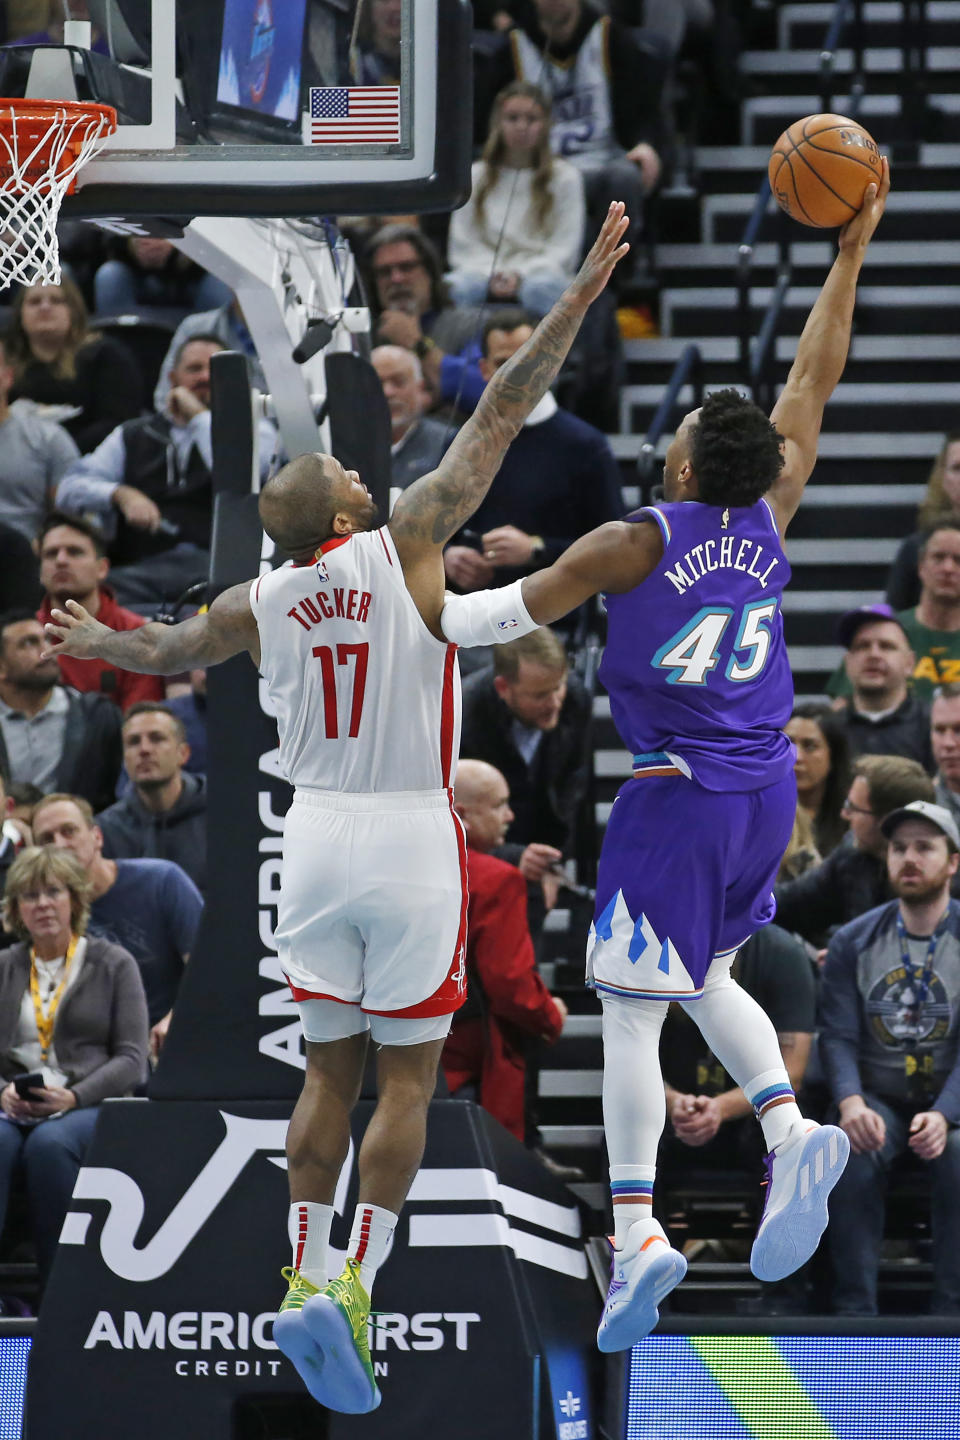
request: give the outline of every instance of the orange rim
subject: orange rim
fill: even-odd
[[[8,155],[16,149],[27,160],[19,174],[13,173],[13,166],[3,159],[3,144],[0,140],[0,187],[8,193],[28,192],[61,177],[61,172],[70,169],[92,136],[105,137],[117,130],[116,110],[111,106],[89,102],[0,98],[0,137],[5,138]],[[76,175],[67,187],[71,194],[76,185]],[[67,140],[60,150],[55,149],[66,134]]]

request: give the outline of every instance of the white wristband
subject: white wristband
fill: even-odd
[[[446,594],[441,617],[441,628],[447,639],[462,647],[470,647],[506,643],[529,633],[539,627],[526,610],[522,594],[522,578],[505,587],[460,595]]]

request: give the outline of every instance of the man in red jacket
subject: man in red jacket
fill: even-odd
[[[146,623],[143,617],[118,605],[109,587],[103,584],[109,569],[102,538],[97,530],[80,517],[53,512],[46,518],[38,536],[40,580],[46,594],[37,615],[42,624],[49,620],[52,606],[62,608],[66,599],[76,600],[105,625],[116,631],[132,630]],[[99,659],[78,659],[61,654],[59,660],[62,682],[80,691],[98,691],[108,696],[124,711],[138,701],[159,701],[165,698],[165,685],[162,677],[124,670]]]
[[[468,1084],[476,1087],[478,1102],[521,1142],[524,1138],[525,1035],[541,1035],[552,1041],[560,1035],[568,1009],[562,1000],[550,996],[535,967],[534,951],[527,920],[525,882],[518,869],[488,853],[501,843],[513,818],[506,781],[499,771],[483,761],[462,760],[457,771],[454,808],[464,824],[467,833],[469,894],[467,965],[469,998],[456,1015],[442,1054],[442,1065],[452,1095]]]

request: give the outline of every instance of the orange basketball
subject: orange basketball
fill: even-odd
[[[882,173],[880,149],[867,131],[855,121],[836,114],[816,114],[794,122],[778,139],[769,160],[768,173],[771,188],[779,206],[795,220],[812,227],[831,228],[843,225],[861,209],[865,189],[873,180],[879,183]]]

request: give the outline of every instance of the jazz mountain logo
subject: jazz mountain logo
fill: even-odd
[[[138,1245],[146,1207],[143,1190],[131,1176],[116,1168],[87,1166],[80,1170],[74,1190],[73,1208],[65,1218],[60,1244],[85,1246],[94,1214],[82,1208],[82,1202],[105,1201],[109,1207],[98,1241],[104,1263],[119,1279],[148,1284],[171,1272],[255,1156],[262,1154],[278,1168],[286,1168],[284,1149],[288,1121],[246,1118],[220,1111],[226,1134],[150,1239]],[[494,1172],[483,1168],[426,1168],[420,1170],[408,1195],[412,1208],[408,1229],[410,1247],[499,1245],[512,1249],[519,1258],[577,1278],[586,1278],[586,1267],[576,1206],[566,1207],[499,1183]],[[333,1208],[341,1215],[345,1212],[354,1159],[352,1144],[337,1185]],[[438,1215],[415,1213],[419,1202],[444,1203],[443,1238],[437,1239]],[[536,1231],[512,1223],[513,1216],[536,1227]],[[540,1230],[553,1231],[557,1239],[547,1239]],[[490,1202],[497,1204],[499,1213],[490,1213]],[[484,1214],[475,1210],[478,1203],[486,1207]]]
[[[100,1238],[101,1253],[108,1268],[124,1280],[150,1283],[171,1270],[235,1183],[248,1162],[257,1152],[270,1152],[275,1164],[285,1164],[283,1157],[287,1127],[286,1120],[249,1119],[220,1112],[227,1130],[223,1140],[148,1243],[138,1248],[135,1242],[144,1216],[145,1204],[141,1188],[129,1175],[110,1167],[82,1167],[74,1189],[74,1201],[107,1201],[110,1207]],[[74,1209],[66,1217],[59,1243],[84,1245],[92,1214]]]

